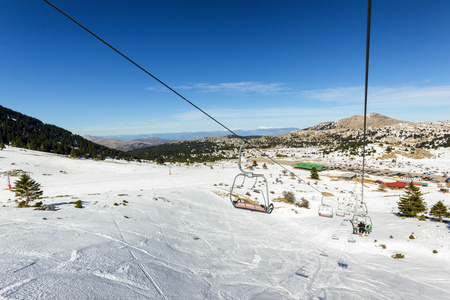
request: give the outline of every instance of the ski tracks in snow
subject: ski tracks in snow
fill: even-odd
[[[146,269],[144,265],[140,263],[130,247],[126,245],[130,245],[125,240],[121,231],[117,224],[117,223],[112,215],[111,215],[116,228],[119,233],[120,236],[131,256],[134,260],[145,276],[151,283],[154,288],[155,288],[157,292],[161,297],[162,298],[167,300],[167,298],[164,293],[159,286],[156,281]]]
[[[0,299],[7,299],[11,297],[14,293],[13,289],[19,288],[19,287],[32,281],[36,279],[34,278],[27,278],[27,279],[17,282],[15,282],[12,284],[1,289],[0,290]],[[7,293],[10,292],[9,294]]]

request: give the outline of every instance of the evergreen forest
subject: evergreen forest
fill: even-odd
[[[109,148],[96,144],[57,126],[46,124],[35,118],[31,117],[25,115],[7,108],[0,106],[0,144],[40,151],[72,156],[73,157],[99,159],[101,160],[107,158],[125,159],[130,160],[134,158],[131,154]]]

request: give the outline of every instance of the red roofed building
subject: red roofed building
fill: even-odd
[[[390,188],[396,189],[405,188],[410,183],[400,182],[389,182],[375,181],[378,183]],[[423,186],[419,183],[414,183],[415,186]]]
[[[408,185],[406,183],[398,182],[381,182],[381,184],[387,187],[397,189],[403,188]]]

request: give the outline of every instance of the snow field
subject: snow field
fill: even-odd
[[[317,217],[321,195],[309,186],[283,175],[278,167],[268,164],[268,170],[258,169],[252,172],[266,174],[272,198],[280,197],[283,191],[293,191],[299,200],[302,196],[310,201],[310,209],[298,208],[282,202],[274,202],[275,209],[271,215],[236,209],[230,204],[227,194],[235,176],[239,173],[236,163],[219,163],[212,166],[172,166],[170,176],[168,167],[130,162],[77,160],[54,155],[9,147],[0,152],[0,172],[18,169],[30,172],[31,177],[41,184],[45,195],[44,204],[56,204],[57,211],[38,211],[16,208],[13,192],[0,189],[0,299],[425,299],[450,298],[448,275],[450,271],[450,229],[448,223],[403,219],[395,215],[398,197],[403,191],[379,192],[375,185],[367,184],[365,199],[374,225],[373,232],[369,237],[352,235],[350,216],[329,218]],[[333,171],[320,173],[321,180],[315,186],[306,171],[292,170],[320,191],[332,193],[337,197],[350,197],[356,184],[334,179],[341,173]],[[447,194],[438,193],[435,185],[422,189],[429,206],[439,200],[450,202]],[[82,200],[84,208],[78,209],[69,202]],[[391,259],[393,253],[405,253],[405,259]],[[273,183],[278,176],[284,183]],[[408,239],[413,231],[416,239]],[[251,198],[259,196],[251,191]],[[12,184],[18,177],[11,177]]]

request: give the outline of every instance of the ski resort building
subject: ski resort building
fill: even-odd
[[[352,180],[356,178],[357,176],[357,174],[353,173],[346,173],[341,175],[340,174],[339,179],[346,180]]]
[[[299,162],[299,163],[294,164],[293,167],[299,169],[303,169],[312,170],[313,166],[314,167],[318,170],[316,171],[321,171],[324,167],[324,165],[315,164]]]

